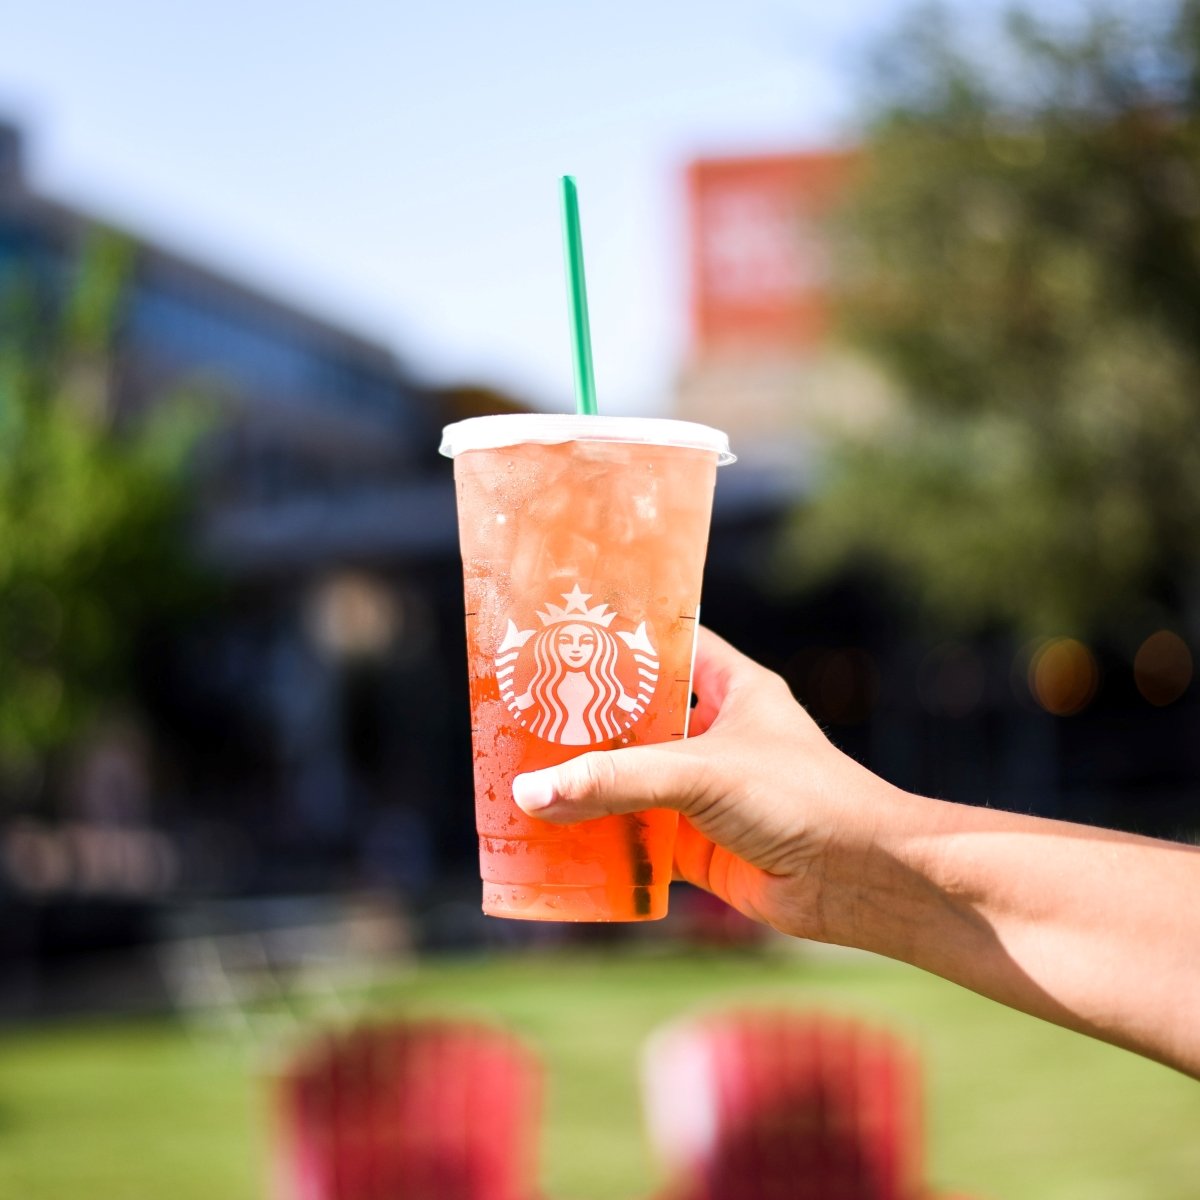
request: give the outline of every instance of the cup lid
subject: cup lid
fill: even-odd
[[[672,419],[566,414],[521,413],[474,417],[444,427],[439,453],[452,458],[465,451],[498,448],[526,443],[554,444],[578,440],[624,442],[671,446],[715,452],[719,466],[735,462],[726,433],[702,424]]]

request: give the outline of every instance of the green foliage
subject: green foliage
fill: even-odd
[[[802,574],[821,577],[863,560],[881,564],[941,619],[968,626],[1002,622],[1033,630],[1096,630],[1153,605],[1179,613],[1200,560],[1200,240],[1200,2],[1184,0],[1169,11],[1148,7],[1126,22],[1102,13],[1058,29],[1016,12],[995,35],[973,43],[937,9],[920,12],[881,56],[861,180],[837,230],[843,258],[841,312],[844,330],[889,371],[901,400],[897,418],[868,438],[834,447],[819,496],[804,516],[796,538]]]
[[[112,338],[131,261],[130,246],[112,235],[96,235],[81,256],[78,280],[67,303],[56,305],[27,281],[5,298],[0,327],[0,768],[27,768],[70,739],[105,705],[125,698],[136,639],[147,623],[185,595],[192,581],[179,544],[184,458],[196,425],[176,406],[164,406],[125,428],[114,428]]]

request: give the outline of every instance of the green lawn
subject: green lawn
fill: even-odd
[[[929,1177],[939,1186],[965,1189],[985,1200],[1194,1200],[1200,1190],[1200,1086],[1154,1064],[1015,1014],[915,970],[867,957],[828,958],[789,953],[686,955],[626,949],[610,952],[563,952],[424,961],[375,992],[372,1006],[382,1012],[462,1013],[504,1022],[541,1050],[550,1071],[543,1176],[549,1196],[578,1200],[646,1196],[659,1181],[641,1135],[635,1068],[639,1043],[656,1024],[691,1009],[728,1003],[779,1003],[863,1015],[903,1033],[921,1051],[927,1072]],[[26,1200],[248,1200],[266,1196],[267,1074],[273,1040],[264,1033],[242,1039],[159,1021],[76,1024],[0,1035],[0,1196]]]

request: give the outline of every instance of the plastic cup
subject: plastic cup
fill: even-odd
[[[666,916],[677,815],[662,809],[559,827],[528,817],[513,803],[511,783],[516,774],[552,766],[582,753],[687,737],[696,632],[716,467],[732,460],[725,434],[702,425],[668,420],[569,415],[506,415],[471,419],[446,427],[440,451],[454,459],[464,583],[477,823],[485,914],[519,919],[561,921],[641,921]]]

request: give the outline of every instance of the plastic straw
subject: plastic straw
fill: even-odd
[[[576,183],[573,176],[562,176],[561,190],[564,248],[568,289],[568,304],[571,330],[577,414],[594,416],[597,412],[583,254]]]

